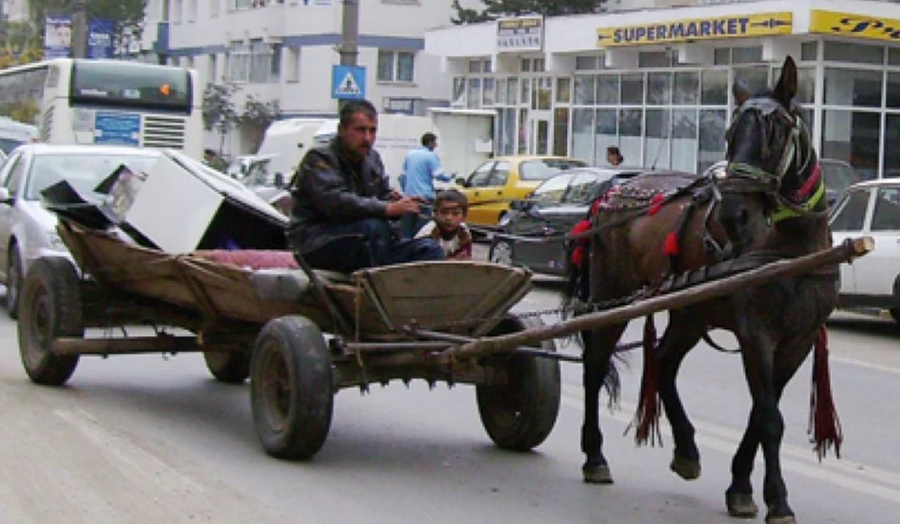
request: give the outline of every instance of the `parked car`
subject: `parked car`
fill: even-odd
[[[157,151],[120,146],[26,144],[14,149],[0,170],[0,280],[7,288],[5,304],[11,317],[16,318],[20,287],[32,261],[44,254],[68,254],[67,250],[56,232],[57,218],[41,206],[41,191],[62,180],[66,180],[86,199],[99,201],[100,196],[92,190],[123,163],[135,170],[147,170],[161,154]]]
[[[564,171],[544,181],[532,192],[527,200],[514,202],[511,211],[504,216],[499,225],[499,232],[519,236],[539,238],[548,238],[567,234],[575,224],[586,217],[591,203],[609,188],[642,172],[638,169],[600,168],[577,168]],[[536,272],[559,275],[564,273],[566,264],[563,240],[538,243],[519,241],[497,235],[492,241],[488,257],[492,262],[526,267]]]
[[[875,239],[875,249],[867,255],[847,264],[840,264],[840,281],[839,308],[871,308],[888,311],[894,319],[900,322],[900,178],[867,181],[852,185],[843,194],[832,209],[830,221],[834,242],[838,243],[849,237],[868,235]]]
[[[465,179],[457,179],[457,183],[463,186],[462,192],[467,196],[469,203],[467,222],[472,225],[490,228],[495,228],[503,216],[509,212],[511,200],[524,198],[545,180],[563,170],[579,167],[586,167],[586,163],[580,160],[561,157],[539,156],[514,156],[490,159],[482,164]]]

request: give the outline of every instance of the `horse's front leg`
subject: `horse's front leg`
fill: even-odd
[[[660,368],[659,396],[672,430],[675,447],[670,469],[687,481],[699,478],[701,470],[699,450],[694,439],[695,430],[688,417],[678,393],[676,381],[678,371],[685,355],[697,344],[707,329],[705,321],[698,321],[688,313],[673,311],[670,315],[669,323],[658,349]]]
[[[583,362],[584,412],[584,420],[582,428],[581,446],[586,458],[582,471],[584,481],[589,483],[608,484],[613,483],[607,461],[602,452],[603,438],[599,422],[599,400],[600,390],[609,375],[611,368],[611,357],[616,343],[625,327],[623,325],[600,330],[583,332],[584,352]]]
[[[759,335],[752,341],[745,341],[740,337],[743,353],[745,372],[751,392],[753,403],[748,427],[732,465],[733,481],[726,495],[730,513],[739,516],[752,516],[752,491],[749,478],[757,444],[762,447],[765,464],[763,496],[768,509],[766,524],[792,524],[796,522],[794,514],[787,501],[787,492],[780,466],[780,447],[784,431],[784,422],[778,403],[783,388],[793,371],[776,380],[775,373],[774,356],[776,344]]]

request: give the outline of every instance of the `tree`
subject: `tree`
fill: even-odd
[[[266,102],[261,101],[249,94],[244,104],[244,109],[239,119],[242,130],[245,134],[249,135],[254,145],[253,150],[257,150],[261,143],[266,130],[272,122],[278,119],[281,115],[280,106],[278,100],[273,100]]]
[[[139,39],[142,32],[147,0],[29,0],[29,12],[32,23],[42,43],[43,31],[46,15],[72,13],[79,2],[85,6],[88,18],[111,20],[114,25],[113,43],[115,49],[126,49],[132,39]]]
[[[450,20],[455,24],[462,24],[484,22],[507,16],[517,16],[529,14],[537,14],[549,16],[557,16],[575,14],[596,13],[602,11],[605,0],[481,0],[486,8],[480,12],[474,9],[468,9],[460,7],[459,0],[454,0],[453,7],[456,11],[456,17]]]
[[[219,157],[223,152],[225,139],[229,132],[240,123],[240,116],[237,111],[233,96],[240,88],[233,84],[226,84],[222,85],[209,83],[204,91],[202,107],[202,116],[204,127],[207,131],[215,130],[220,134]]]

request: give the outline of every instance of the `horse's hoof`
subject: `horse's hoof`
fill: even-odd
[[[797,522],[795,516],[791,515],[784,516],[768,516],[766,519],[766,524],[796,524]]]
[[[684,480],[694,480],[700,477],[701,470],[701,466],[699,461],[694,461],[686,459],[675,454],[669,468]]]
[[[733,517],[744,518],[755,518],[758,514],[758,508],[753,499],[752,494],[746,493],[726,493],[726,503],[729,515]]]
[[[582,468],[583,474],[583,479],[585,483],[598,484],[612,484],[613,480],[608,465],[598,465],[594,466],[585,466]]]

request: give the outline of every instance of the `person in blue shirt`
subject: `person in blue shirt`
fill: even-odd
[[[406,197],[410,197],[420,202],[420,213],[407,213],[401,219],[401,237],[406,238],[413,238],[431,216],[435,197],[434,178],[448,183],[452,178],[444,173],[440,160],[434,150],[437,146],[437,136],[429,131],[421,137],[421,147],[409,152],[404,161],[402,190]]]

